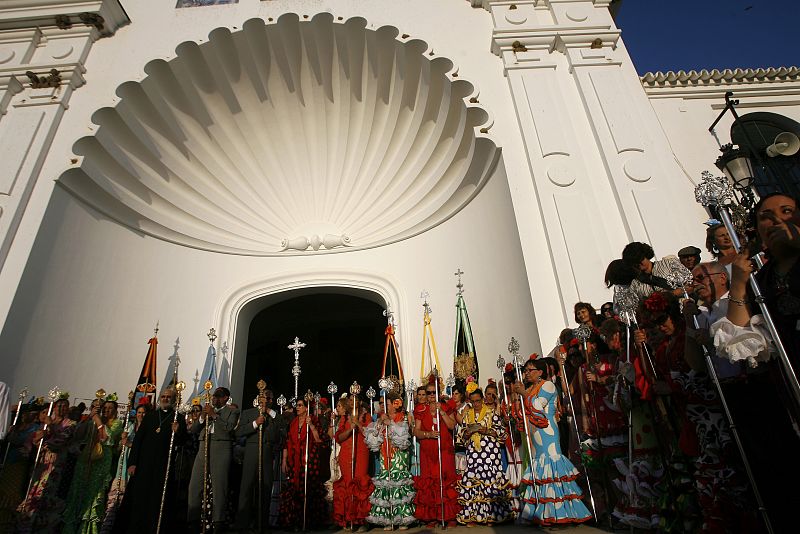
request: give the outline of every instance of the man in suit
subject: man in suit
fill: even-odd
[[[246,438],[236,524],[237,529],[247,530],[258,524],[257,512],[258,508],[258,476],[259,428],[261,428],[262,478],[261,506],[262,516],[262,527],[267,528],[269,523],[269,514],[274,477],[274,455],[280,452],[281,435],[279,423],[276,419],[277,413],[272,409],[273,393],[265,389],[263,398],[257,398],[260,405],[243,411],[236,432],[237,439]]]
[[[215,532],[223,531],[227,504],[229,467],[232,459],[232,452],[235,430],[239,417],[239,409],[227,404],[231,393],[226,387],[218,387],[213,393],[211,403],[204,406],[201,417],[193,423],[188,432],[199,435],[200,449],[194,461],[189,487],[188,504],[188,519],[190,523],[197,523],[201,518],[200,514],[202,506],[204,481],[205,447],[206,434],[208,434],[208,462],[213,499],[212,517]]]

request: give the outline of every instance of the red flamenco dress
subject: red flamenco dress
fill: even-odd
[[[374,489],[373,483],[368,471],[370,459],[369,450],[364,440],[362,429],[370,424],[371,420],[368,414],[364,413],[360,419],[360,426],[355,433],[355,442],[353,436],[352,427],[348,418],[342,417],[335,435],[348,431],[347,438],[341,442],[337,460],[340,468],[341,478],[333,483],[333,519],[336,524],[342,527],[365,524],[365,520],[371,509],[370,497]],[[353,469],[353,458],[355,458],[355,464]],[[353,449],[355,445],[355,455]]]
[[[304,512],[306,530],[326,526],[328,522],[325,492],[321,471],[320,453],[321,444],[316,442],[312,431],[307,436],[308,428],[305,424],[299,425],[296,416],[289,425],[286,448],[287,464],[285,485],[282,491],[279,516],[281,526],[285,529],[299,529],[303,527]],[[308,476],[307,485],[305,484],[306,440],[308,436]],[[319,423],[315,417],[310,417],[310,424],[319,429]],[[304,511],[304,494],[307,496]]]
[[[415,501],[415,517],[426,523],[444,521],[448,523],[455,522],[459,511],[457,483],[459,479],[455,467],[455,453],[451,431],[442,420],[440,434],[441,440],[434,438],[419,439],[420,447],[420,475],[415,477],[416,494]],[[414,413],[415,420],[420,422],[420,429],[425,432],[436,431],[436,413],[427,405],[416,405]],[[441,478],[443,482],[444,508],[444,518],[442,518],[442,505],[439,468],[439,441],[441,441]],[[446,413],[451,416],[455,411],[455,403],[449,402],[441,404]]]

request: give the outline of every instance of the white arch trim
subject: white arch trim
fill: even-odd
[[[282,300],[281,294],[299,290],[312,292],[316,289],[337,292],[354,291],[367,298],[372,295],[391,310],[394,315],[403,369],[412,369],[413,356],[408,352],[410,345],[410,332],[402,326],[412,323],[403,319],[409,316],[406,303],[397,283],[387,274],[352,270],[305,270],[279,273],[269,277],[256,279],[242,285],[230,288],[216,308],[213,324],[217,325],[217,368],[227,356],[231,374],[230,378],[233,397],[241,392],[243,376],[233,376],[238,352],[242,352],[242,357],[246,357],[249,318],[241,316],[249,305],[263,299],[265,305],[259,311]],[[220,349],[227,343],[227,355]],[[242,325],[242,319],[247,321],[248,325]],[[303,332],[297,332],[301,339]]]

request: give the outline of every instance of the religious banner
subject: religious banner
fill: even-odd
[[[157,359],[157,352],[158,338],[157,340],[158,327],[156,327],[154,336],[147,341],[149,347],[135,390],[132,408],[135,412],[135,407],[146,402],[155,407]]]
[[[455,329],[453,374],[457,385],[465,387],[468,376],[473,378],[477,384],[479,377],[478,361],[466,306],[463,296],[463,285],[460,278],[464,273],[460,269],[455,273],[458,278],[458,288],[456,308],[456,318]]]

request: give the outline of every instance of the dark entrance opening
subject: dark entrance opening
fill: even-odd
[[[282,394],[289,400],[294,394],[294,378],[291,372],[294,361],[294,352],[286,347],[294,342],[295,335],[307,346],[300,351],[299,396],[309,389],[329,399],[327,388],[331,380],[337,385],[339,394],[348,391],[354,380],[362,386],[362,395],[371,384],[376,389],[381,370],[386,323],[382,306],[369,299],[347,294],[317,293],[301,295],[274,304],[255,315],[249,329],[241,408],[250,407],[257,393],[256,385],[259,379],[264,379],[276,398]]]

